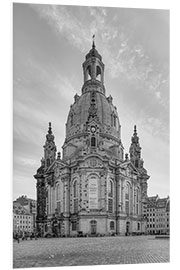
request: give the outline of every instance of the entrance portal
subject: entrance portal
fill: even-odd
[[[91,222],[90,220],[91,230],[91,235],[96,235],[97,229],[97,221],[96,220],[92,220]]]
[[[126,235],[129,235],[130,233],[130,222],[128,220],[126,223]]]

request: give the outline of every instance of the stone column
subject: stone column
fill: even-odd
[[[130,189],[130,214],[133,214],[133,187],[131,184]]]
[[[122,177],[121,182],[121,211],[124,212],[125,212],[125,207],[124,194],[124,180]]]
[[[106,210],[106,206],[105,201],[106,201],[105,194],[106,190],[105,189],[105,173],[103,169],[100,173],[100,210],[101,208],[104,212]]]
[[[96,79],[96,65],[95,60],[93,60],[91,66],[91,77],[92,79]]]

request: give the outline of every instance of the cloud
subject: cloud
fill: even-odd
[[[31,24],[25,17],[23,12],[19,13],[21,26],[24,18],[24,25],[22,36],[15,35],[21,38],[21,43],[15,42],[14,60],[14,153],[17,163],[16,178],[20,189],[18,177],[21,173],[21,163],[31,176],[37,168],[32,169],[33,163],[37,162],[39,166],[49,121],[52,121],[53,130],[57,144],[61,146],[65,137],[63,133],[70,105],[81,81],[76,68],[77,55],[81,57],[91,48],[93,34],[96,34],[95,42],[97,50],[101,53],[105,67],[105,84],[114,98],[115,104],[120,112],[120,117],[126,122],[123,126],[124,138],[129,148],[129,136],[127,140],[127,130],[132,131],[134,122],[151,136],[148,142],[153,148],[153,140],[157,139],[168,142],[169,126],[169,71],[167,57],[163,57],[167,52],[166,45],[162,48],[162,43],[167,41],[162,36],[163,32],[159,26],[155,27],[157,20],[151,23],[153,16],[146,16],[149,11],[142,11],[143,16],[137,10],[85,7],[38,5],[30,5],[32,9],[25,11],[31,14],[35,23]],[[37,34],[33,32],[37,24]],[[67,42],[67,50],[63,49]],[[42,46],[44,41],[48,43]],[[162,12],[157,11],[157,15]],[[33,148],[33,157],[31,154]]]
[[[85,44],[90,42],[91,38],[91,33],[83,27],[83,25],[72,13],[68,12],[68,10],[65,6],[45,5],[40,5],[36,4],[38,5],[30,5],[31,7],[37,11],[40,17],[46,19],[47,21],[51,26],[57,35],[61,34],[65,35],[68,40],[72,43],[79,49],[84,52],[87,48]]]
[[[92,34],[97,33],[96,38],[99,50],[101,51],[109,73],[112,78],[116,78],[120,76],[126,76],[128,80],[134,80],[151,81],[151,71],[155,68],[143,46],[140,42],[136,41],[132,43],[132,35],[129,34],[129,30],[125,33],[122,26],[120,27],[117,22],[115,24],[113,20],[109,21],[107,14],[110,9],[98,7],[89,7],[82,9],[86,15],[86,19],[82,20],[78,18],[78,11],[83,7],[73,7],[73,9],[65,6],[37,5],[31,5],[38,13],[40,17],[46,20],[60,38],[60,34],[65,36],[73,46],[77,47],[82,52],[86,52],[91,42]],[[138,23],[138,26],[142,20],[141,16]],[[75,15],[74,9],[77,11],[76,16]]]
[[[32,167],[37,166],[37,162],[33,159],[28,157],[18,157],[17,159],[16,157],[16,162],[20,164],[21,166],[25,166]]]
[[[106,66],[107,75],[113,80],[118,80],[124,89],[121,94],[127,105],[129,102],[133,104],[132,108],[138,117],[142,117],[142,122],[146,123],[147,126],[150,125],[149,130],[155,132],[155,128],[160,133],[167,129],[167,125],[164,121],[168,122],[168,116],[166,120],[163,115],[167,116],[169,110],[168,93],[169,89],[168,64],[163,65],[154,60],[149,53],[149,49],[144,41],[143,36],[147,35],[145,31],[147,29],[151,44],[156,46],[156,51],[161,50],[158,46],[158,39],[156,39],[156,44],[154,44],[152,30],[149,25],[149,21],[154,19],[161,18],[161,10],[158,14],[146,11],[147,17],[146,19],[143,12],[132,9],[116,9],[96,7],[75,7],[47,5],[30,5],[38,13],[40,17],[47,21],[59,39],[63,36],[68,40],[70,44],[82,52],[87,52],[87,49],[91,43],[92,34],[96,33],[96,41],[98,49],[101,53]],[[64,85],[59,92],[71,103],[72,97],[75,93],[69,79],[60,77],[58,74],[52,77],[51,73],[54,68],[50,67],[51,72],[40,73],[43,78],[47,77],[48,83],[50,82],[49,75],[54,82],[54,89],[58,90],[58,85]],[[154,34],[156,37],[161,28],[157,26],[158,32],[154,28]],[[138,28],[142,31],[140,38]],[[145,119],[155,119],[150,122]],[[161,25],[161,19],[157,22]],[[157,116],[153,116],[156,110]],[[53,71],[55,75],[57,71]],[[142,109],[144,113],[140,113]]]

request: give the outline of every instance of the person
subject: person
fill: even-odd
[[[17,242],[20,243],[19,234],[17,234]]]

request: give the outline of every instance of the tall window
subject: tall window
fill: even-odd
[[[99,66],[97,66],[96,69],[96,79],[100,81],[101,81],[101,70]]]
[[[51,166],[50,165],[50,158],[47,158],[47,167]]]
[[[91,147],[95,147],[96,145],[96,139],[93,135],[91,138]]]
[[[129,208],[130,202],[130,186],[127,182],[125,192],[125,210],[127,215],[129,215],[130,211],[130,206]]]
[[[109,180],[108,191],[108,196],[112,198],[113,196],[113,184],[112,180]]]
[[[59,201],[60,199],[60,186],[61,185],[57,184],[56,189],[56,200]]]
[[[57,212],[60,213],[61,211],[60,195],[60,184],[57,184],[56,189],[56,196],[57,208]]]
[[[139,190],[137,187],[136,192],[136,213],[138,216],[139,212]]]
[[[57,212],[60,213],[61,213],[61,202],[59,200],[57,203]]]
[[[112,127],[116,127],[117,125],[117,117],[114,112],[111,114],[111,125]]]
[[[75,199],[77,196],[77,180],[75,180],[73,184],[73,195]]]
[[[135,167],[138,168],[138,160],[135,160]]]
[[[86,80],[90,80],[92,75],[91,68],[90,64],[87,68],[86,73]]]
[[[77,223],[78,222],[74,221],[72,223],[72,231],[76,231],[77,229]]]
[[[70,118],[70,126],[72,127],[74,124],[74,118],[73,113],[71,113]]]
[[[113,114],[111,114],[111,126],[113,126]]]
[[[111,221],[110,224],[110,230],[114,230],[115,226],[114,225],[114,221]]]
[[[74,209],[74,213],[77,213],[78,211],[78,195],[77,184],[77,180],[75,180],[73,184],[73,199]]]
[[[116,127],[116,116],[114,114],[114,120],[113,118],[114,122],[114,127]]]
[[[114,181],[110,180],[108,182],[108,210],[111,214],[113,211],[113,182]]]
[[[47,208],[46,207],[47,215],[50,213],[50,191],[48,188],[46,200],[46,204]]]
[[[140,228],[140,223],[138,221],[137,225],[137,229],[139,232]]]

